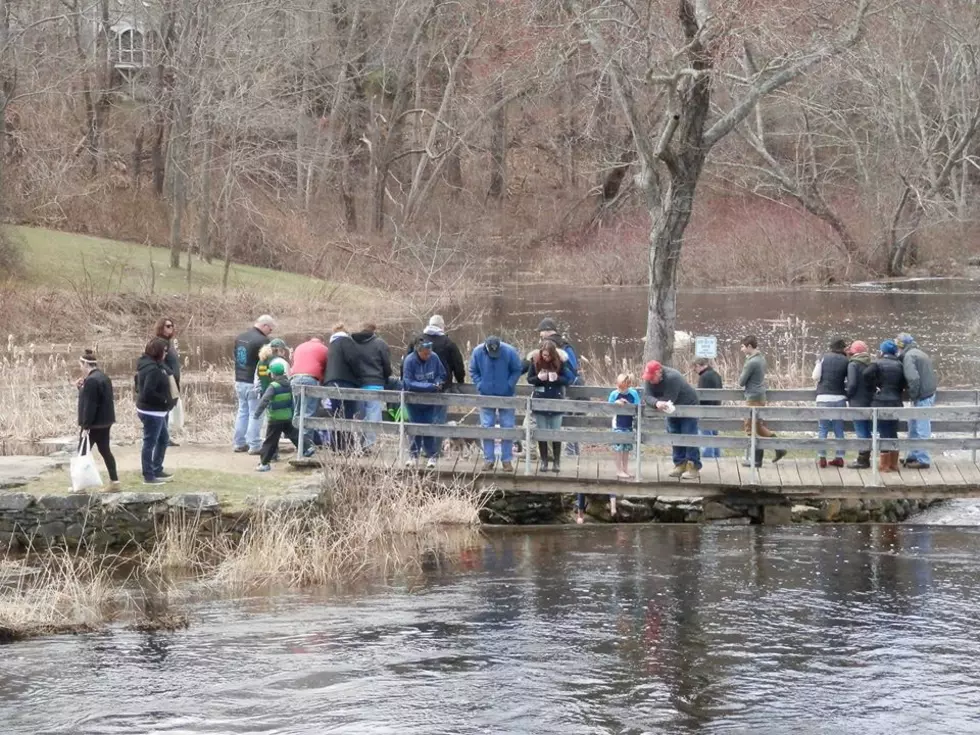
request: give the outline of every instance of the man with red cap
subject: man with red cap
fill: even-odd
[[[654,360],[647,363],[643,375],[645,383],[645,402],[656,410],[666,413],[672,412],[674,406],[699,406],[699,399],[696,390],[686,381],[681,373]],[[668,476],[688,480],[698,479],[702,465],[699,448],[692,440],[692,446],[672,446],[674,468]],[[666,421],[667,433],[689,435],[694,437],[698,436],[698,419],[694,417],[675,417],[667,415]]]
[[[865,371],[873,362],[867,346],[865,342],[858,340],[851,343],[845,352],[848,357],[847,373],[845,387],[848,407],[870,407],[874,394],[874,390],[864,378]],[[870,439],[872,435],[872,420],[854,420],[855,436],[860,439]],[[847,466],[852,469],[870,469],[871,450],[863,450],[858,453],[856,461]]]

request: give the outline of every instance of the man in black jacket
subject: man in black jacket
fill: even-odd
[[[723,389],[723,382],[721,376],[717,373],[707,358],[697,358],[694,363],[694,367],[699,376],[698,386],[700,405],[705,406],[716,406],[721,405],[721,401],[704,398],[700,396],[700,391],[707,389]],[[721,458],[721,449],[717,447],[706,447],[701,450],[701,458]],[[699,434],[703,436],[718,436],[718,431],[714,429],[707,429],[699,427]]]
[[[261,435],[262,421],[254,419],[254,414],[259,402],[258,390],[254,385],[254,378],[259,359],[259,350],[269,342],[269,335],[275,330],[275,321],[270,315],[262,315],[256,321],[253,327],[236,337],[234,350],[235,384],[238,406],[233,442],[234,452],[247,452],[254,455],[259,454],[262,441]]]
[[[80,380],[78,402],[78,423],[83,433],[87,433],[91,444],[96,446],[106,465],[110,480],[109,491],[119,491],[120,485],[116,463],[110,448],[110,428],[115,423],[114,402],[114,394],[111,380],[99,369],[95,353],[87,348],[80,359],[80,364],[85,376]],[[83,442],[80,440],[79,452]]]
[[[164,362],[169,372],[174,378],[179,390],[180,387],[181,368],[179,355],[175,340],[176,340],[175,322],[170,317],[162,317],[157,322],[155,328],[155,336],[166,340],[168,344],[167,351]],[[169,444],[170,447],[176,447],[180,445],[172,439],[172,435]]]
[[[329,343],[327,363],[324,380],[324,385],[342,388],[360,388],[360,375],[358,368],[357,346],[348,333],[344,324],[335,324]],[[356,417],[359,401],[335,398],[331,398],[331,415],[336,418],[351,419]],[[341,452],[352,452],[357,448],[352,432],[333,430],[332,434],[334,450]]]
[[[360,331],[351,335],[355,345],[354,353],[360,389],[379,391],[384,389],[392,374],[389,346],[376,333],[376,325],[372,323],[365,323]],[[362,401],[359,412],[366,421],[381,422],[384,405],[383,401]],[[367,430],[363,435],[364,449],[370,449],[377,441],[377,432]]]

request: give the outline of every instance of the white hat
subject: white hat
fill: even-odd
[[[443,317],[440,315],[433,315],[429,321],[428,326],[437,328],[441,329],[445,329],[445,323]]]

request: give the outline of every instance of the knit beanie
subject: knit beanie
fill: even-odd
[[[884,355],[896,355],[898,351],[898,347],[894,340],[889,339],[882,342],[880,346],[880,352]]]
[[[269,365],[269,372],[271,375],[278,376],[285,375],[288,371],[288,362],[281,358],[274,358]]]

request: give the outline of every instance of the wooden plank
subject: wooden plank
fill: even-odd
[[[780,483],[782,487],[799,487],[803,485],[797,466],[797,459],[784,459],[775,465],[780,479]]]
[[[762,466],[758,471],[761,485],[768,488],[777,488],[781,487],[781,483],[777,467],[770,461],[764,460]]]
[[[902,465],[899,465],[899,472],[898,474],[901,481],[901,485],[907,487],[924,487],[925,483],[921,475],[919,470],[909,469]]]
[[[829,466],[825,468],[818,468],[818,472],[821,476],[823,487],[843,487],[844,485],[841,475],[837,467]]]
[[[716,486],[722,485],[721,478],[721,473],[719,464],[720,460],[716,458],[709,458],[707,459],[702,459],[701,484]]]
[[[964,484],[960,476],[960,483],[950,483],[937,466],[934,460],[928,469],[923,469],[919,471],[923,481],[926,486],[946,486],[960,484]],[[952,477],[952,471],[949,476]]]
[[[717,460],[719,473],[719,482],[722,487],[739,487],[743,484],[739,474],[739,465],[742,459],[725,457]]]
[[[933,484],[931,476],[933,468],[940,475],[943,483],[948,486],[960,486],[968,484],[954,462],[948,459],[934,459],[932,463],[932,468],[928,471],[922,471],[923,477],[927,484]]]
[[[968,460],[961,460],[956,463],[959,470],[967,485],[975,485],[980,487],[980,467]]]
[[[797,470],[800,476],[802,485],[808,487],[823,487],[823,477],[818,467],[813,460],[808,458],[795,460],[797,465]]]

